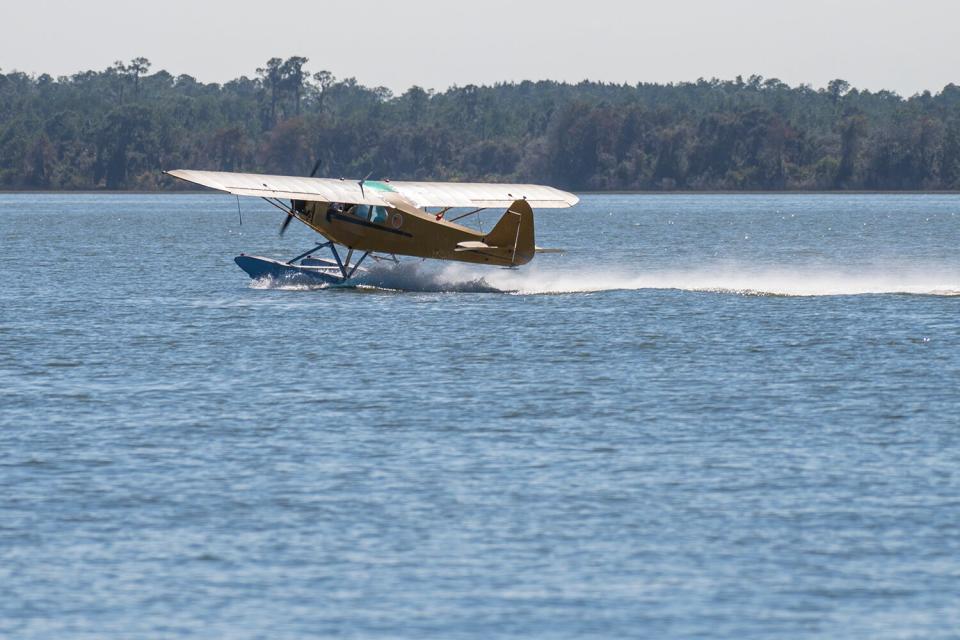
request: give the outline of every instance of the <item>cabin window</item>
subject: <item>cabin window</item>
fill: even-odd
[[[386,223],[387,219],[387,212],[385,208],[380,206],[372,207],[370,221],[378,224],[382,224]]]
[[[354,216],[363,220],[368,220],[370,212],[370,207],[367,205],[357,205],[352,212]]]

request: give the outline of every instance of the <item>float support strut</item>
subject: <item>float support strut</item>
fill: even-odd
[[[297,261],[309,255],[314,252],[323,248],[327,246],[331,246],[333,244],[328,241],[328,242],[318,245],[311,249],[288,261],[287,264],[292,264]]]

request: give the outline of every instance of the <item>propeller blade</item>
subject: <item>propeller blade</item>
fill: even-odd
[[[287,228],[291,222],[294,216],[292,214],[288,214],[284,220],[281,226],[279,234],[282,238]]]
[[[318,158],[312,170],[309,175],[309,177],[315,177],[322,163],[322,158]]]
[[[364,199],[365,197],[364,184],[369,178],[373,173],[371,170],[364,178],[359,181],[359,185],[361,190],[361,194]]]

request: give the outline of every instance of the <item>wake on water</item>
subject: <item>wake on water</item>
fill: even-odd
[[[939,272],[933,277],[929,272],[861,273],[803,268],[755,270],[734,268],[685,270],[657,270],[640,273],[592,269],[558,270],[533,267],[521,270],[501,269],[492,270],[461,265],[437,265],[415,262],[374,267],[348,285],[327,285],[294,280],[255,280],[251,286],[255,288],[291,290],[313,290],[334,288],[427,293],[503,293],[521,295],[571,294],[637,290],[672,290],[758,296],[833,296],[879,294],[904,294],[938,296],[960,296],[960,272]]]

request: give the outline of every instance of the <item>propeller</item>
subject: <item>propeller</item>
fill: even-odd
[[[361,194],[363,198],[365,198],[364,185],[365,183],[373,173],[372,170],[371,172],[367,174],[364,178],[359,181],[359,185],[361,190]]]
[[[319,156],[311,172],[310,173],[309,177],[315,177],[317,172],[319,169],[322,163],[322,158],[320,157]]]
[[[288,212],[288,213],[281,226],[278,234],[282,237],[294,217],[293,214]]]
[[[279,235],[282,237],[294,217],[293,213],[288,213],[283,222],[279,231]],[[318,157],[309,175],[311,178],[315,177],[322,163],[322,156]],[[291,200],[290,203],[291,207],[291,211],[298,210],[296,205],[297,201]]]

